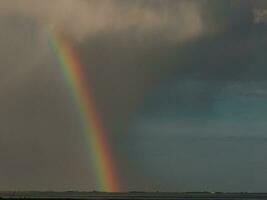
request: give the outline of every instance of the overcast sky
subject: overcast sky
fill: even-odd
[[[48,32],[56,31],[64,32],[73,43],[84,65],[84,74],[93,87],[93,93],[111,147],[114,152],[114,159],[123,191],[135,190],[150,191],[234,191],[267,192],[267,163],[264,159],[267,155],[267,127],[266,123],[267,111],[267,55],[267,4],[265,0],[136,0],[23,0],[1,0],[0,5],[0,185],[0,190],[97,190],[97,184],[82,129],[79,114],[71,98],[64,79],[48,43]]]

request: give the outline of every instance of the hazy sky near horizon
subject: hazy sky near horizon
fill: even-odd
[[[0,164],[0,190],[97,190],[97,184],[82,129],[79,114],[70,96],[64,79],[48,43],[48,33],[57,30],[64,32],[72,41],[85,67],[84,74],[91,84],[95,100],[113,152],[114,159],[123,191],[135,190],[150,191],[224,191],[267,192],[267,163],[264,159],[267,155],[267,127],[266,123],[267,111],[267,55],[267,3],[263,0],[134,0],[24,0],[1,0],[0,5]]]

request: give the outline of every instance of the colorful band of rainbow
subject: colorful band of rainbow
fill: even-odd
[[[103,128],[98,115],[96,105],[94,104],[94,100],[92,96],[91,89],[88,84],[83,74],[83,68],[72,46],[68,40],[60,34],[55,33],[51,33],[50,36],[49,43],[52,49],[58,60],[61,70],[63,73],[66,81],[76,104],[79,109],[83,123],[84,133],[86,137],[92,157],[92,160],[94,164],[99,184],[100,190],[110,192],[115,192],[119,190],[118,182],[112,161],[112,158],[107,139],[103,131]]]

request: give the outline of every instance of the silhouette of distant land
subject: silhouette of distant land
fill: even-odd
[[[30,192],[0,192],[0,199],[60,199],[86,199],[109,200],[121,199],[148,200],[175,200],[173,199],[182,200],[221,200],[225,199],[238,200],[250,200],[267,199],[267,193],[233,193],[211,192],[187,192],[183,193],[163,192],[137,192],[137,191],[122,193],[111,193],[92,191],[94,192],[78,192],[74,191],[60,192],[43,192],[34,191]]]

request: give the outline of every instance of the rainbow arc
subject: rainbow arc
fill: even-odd
[[[93,161],[100,189],[104,191],[110,192],[114,192],[119,191],[119,187],[112,157],[111,153],[105,133],[102,124],[98,115],[97,109],[91,92],[91,88],[89,84],[86,80],[83,74],[83,68],[81,63],[74,49],[71,44],[62,34],[56,33],[51,33],[49,41],[51,47],[58,61],[61,70],[75,102],[79,110],[81,119],[83,123],[83,131],[87,140],[92,161]]]

